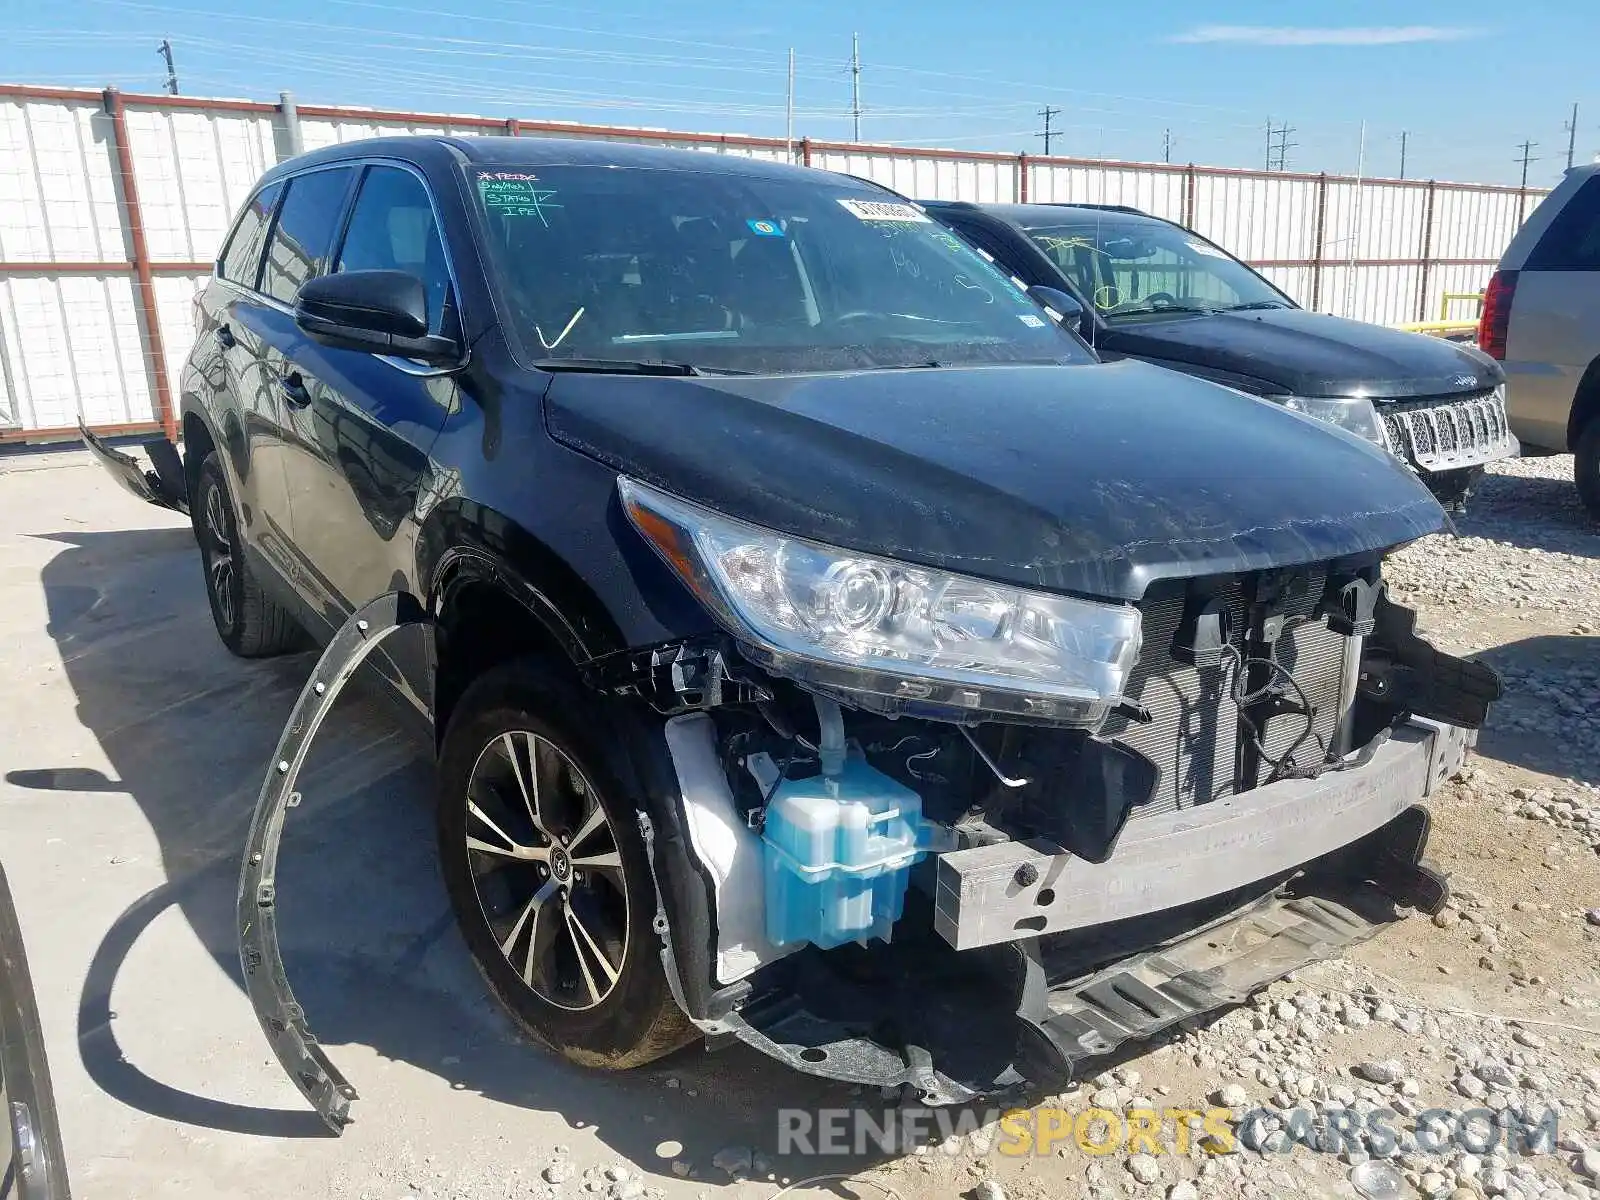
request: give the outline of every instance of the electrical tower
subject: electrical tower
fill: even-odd
[[[1408,131],[1401,131],[1399,138],[1400,142],[1399,163],[1399,171],[1398,178],[1405,179],[1406,174]]]
[[[179,91],[178,81],[175,70],[173,51],[169,40],[163,39],[158,48],[158,52],[163,56],[167,70],[167,78],[164,85],[165,90],[170,94],[177,95]]]
[[[1035,136],[1043,138],[1044,155],[1049,156],[1051,152],[1052,139],[1060,133],[1056,130],[1052,130],[1051,125],[1053,118],[1061,113],[1061,108],[1053,108],[1047,105],[1036,114],[1043,118],[1044,129]]]
[[[1287,169],[1288,152],[1299,144],[1288,141],[1288,136],[1297,130],[1285,123],[1275,128],[1270,118],[1267,123],[1267,147],[1266,170],[1271,171],[1283,171]]]
[[[1526,140],[1520,144],[1521,154],[1518,160],[1521,164],[1521,188],[1526,189],[1527,183],[1528,167],[1531,162],[1540,161],[1537,157],[1531,156],[1531,150],[1540,144],[1530,140]]]
[[[1171,162],[1171,153],[1173,140],[1170,128],[1164,129],[1163,144],[1163,160],[1166,164]]]
[[[852,34],[852,57],[851,61],[852,91],[853,140],[857,142],[861,141],[861,127],[860,78],[861,70],[859,50],[859,34]]]

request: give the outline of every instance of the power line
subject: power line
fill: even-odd
[[[1045,157],[1050,157],[1053,137],[1060,131],[1052,131],[1051,124],[1053,118],[1061,113],[1061,109],[1047,105],[1036,114],[1043,118],[1044,129],[1035,135],[1043,139]]]
[[[1531,156],[1531,149],[1540,144],[1530,140],[1525,140],[1520,146],[1521,152],[1520,159],[1515,161],[1521,161],[1521,188],[1525,189],[1527,185],[1528,166],[1531,162],[1540,161],[1539,158]]]
[[[163,39],[158,47],[158,51],[164,58],[167,70],[167,78],[164,85],[166,91],[175,96],[180,92],[175,68],[172,48],[169,39]]]

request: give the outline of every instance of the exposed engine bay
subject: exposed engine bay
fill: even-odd
[[[912,1085],[926,1102],[954,1102],[1019,1080],[1058,1078],[1080,1060],[1236,997],[1374,931],[1402,905],[1434,912],[1449,896],[1443,880],[1421,864],[1428,818],[1420,802],[1456,768],[1500,687],[1492,670],[1439,653],[1414,635],[1414,615],[1386,598],[1376,562],[1353,571],[1311,567],[1179,582],[1147,598],[1142,652],[1122,698],[1097,730],[1062,727],[1044,719],[978,720],[948,707],[798,683],[751,663],[731,641],[676,645],[598,665],[609,688],[646,698],[662,716],[684,794],[688,841],[715,889],[715,1010],[697,1021],[709,1035],[732,1034],[811,1072],[871,1083]],[[1219,922],[1240,924],[1262,950],[1237,962],[1208,950],[1204,934]],[[885,836],[852,843],[851,832],[882,822]]]

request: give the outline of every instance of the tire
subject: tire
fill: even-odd
[[[217,452],[213,451],[203,461],[198,476],[192,519],[200,549],[207,596],[218,635],[231,653],[244,658],[268,657],[304,648],[305,635],[288,611],[265,595],[244,553],[235,508]]]
[[[456,919],[474,959],[497,998],[529,1036],[578,1064],[612,1071],[642,1066],[691,1042],[696,1032],[670,995],[654,930],[655,892],[635,813],[597,733],[612,727],[581,688],[530,659],[493,668],[469,686],[455,706],[440,749],[437,825],[441,868]]]
[[[1580,432],[1574,446],[1574,479],[1580,498],[1591,514],[1600,519],[1600,415],[1591,418]]]

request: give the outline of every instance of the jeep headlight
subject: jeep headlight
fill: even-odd
[[[1140,615],[1135,607],[1027,590],[810,542],[738,521],[624,477],[618,481],[624,508],[637,529],[754,661],[779,675],[847,693],[881,711],[945,709],[1024,716],[1076,727],[1097,728],[1122,695],[1142,641]]]
[[[1290,410],[1342,428],[1373,443],[1386,450],[1392,450],[1383,422],[1371,401],[1365,397],[1335,398],[1288,396],[1270,397]]]

